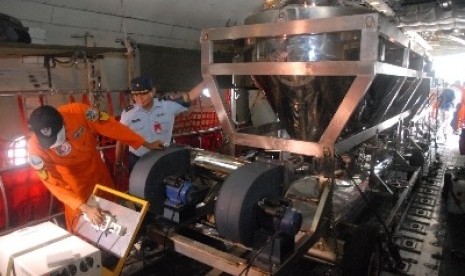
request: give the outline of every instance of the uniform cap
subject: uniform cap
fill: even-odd
[[[132,94],[136,94],[152,90],[153,84],[152,85],[152,80],[150,77],[144,76],[140,76],[135,78],[131,81],[131,92]]]
[[[58,133],[63,127],[63,117],[54,107],[50,106],[42,106],[35,109],[31,114],[29,120],[29,127],[36,135],[40,144],[44,148],[49,148],[56,142]]]

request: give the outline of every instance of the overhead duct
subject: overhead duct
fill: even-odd
[[[398,11],[396,16],[398,22],[397,26],[406,31],[413,31],[422,32],[435,31],[461,29],[465,29],[465,8],[460,8],[458,7],[453,10],[447,10],[440,7],[433,3],[426,3],[426,4],[411,6],[407,6]]]

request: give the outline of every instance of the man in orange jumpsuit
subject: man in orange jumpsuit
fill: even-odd
[[[461,101],[460,106],[458,111],[457,120],[457,130],[459,131],[463,128],[465,127],[465,82],[460,86],[461,85],[457,85],[457,88],[460,90],[461,94]]]
[[[110,174],[97,149],[97,135],[101,135],[118,140],[137,148],[143,146],[152,149],[163,149],[163,143],[159,141],[148,143],[139,135],[135,133],[106,113],[81,103],[73,103],[59,107],[58,110],[50,106],[42,106],[35,109],[31,114],[29,121],[30,129],[34,132],[29,141],[29,148],[30,164],[38,173],[43,182],[53,195],[64,203],[67,229],[72,232],[79,215],[85,214],[91,222],[98,225],[104,222],[99,206],[89,206],[87,202],[96,184],[114,187]]]

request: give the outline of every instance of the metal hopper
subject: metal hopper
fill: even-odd
[[[344,275],[366,275],[366,271],[380,271],[379,229],[367,223],[373,217],[363,215],[373,205],[383,208],[382,216],[377,216],[387,230],[400,223],[402,209],[420,174],[423,152],[416,146],[417,166],[409,164],[396,148],[386,149],[391,140],[375,139],[364,145],[359,145],[384,130],[390,134],[403,129],[402,120],[410,119],[423,107],[429,93],[429,62],[424,48],[399,30],[380,14],[366,9],[331,6],[308,5],[309,1],[276,1],[269,9],[246,19],[245,25],[203,30],[201,36],[201,55],[202,73],[231,151],[224,155],[200,150],[173,147],[147,155],[139,160],[131,174],[130,189],[135,194],[149,199],[154,213],[172,222],[176,211],[179,218],[183,209],[173,209],[173,205],[165,206],[165,187],[180,188],[184,176],[200,189],[208,188],[208,195],[201,204],[196,202],[183,224],[199,219],[190,229],[223,243],[227,240],[226,252],[198,242],[195,234],[188,237],[181,232],[169,237],[178,252],[233,275],[274,275],[283,272],[297,259],[305,255],[323,262],[340,265]],[[247,102],[249,93],[259,95],[270,105],[269,119],[258,123],[244,120],[253,109],[254,101]],[[382,253],[390,260],[400,261],[394,251]],[[166,232],[158,230],[155,236],[166,240]],[[382,240],[391,245],[390,235],[386,234]],[[245,150],[246,154],[233,152],[237,147]],[[320,1],[314,4],[334,4],[329,1]],[[163,180],[175,176],[178,182]],[[283,225],[289,225],[288,229],[276,229]],[[205,213],[210,215],[205,224]],[[406,144],[401,150],[410,149]],[[254,256],[247,260],[243,256]]]
[[[312,156],[322,156],[324,149],[343,152],[383,130],[414,114],[424,104],[429,92],[429,80],[427,76],[430,66],[425,49],[396,28],[382,15],[366,9],[331,6],[312,6],[304,4],[292,4],[255,14],[246,19],[246,25],[206,30],[201,34],[203,78],[208,82],[214,104],[224,129],[234,144],[267,149],[274,149]],[[244,127],[235,123],[235,115],[241,111],[233,102],[244,89],[262,89],[278,119],[271,124]],[[226,96],[227,89],[222,89],[224,76],[231,76],[233,97]],[[233,49],[229,59],[225,58],[224,52]],[[228,102],[233,101],[232,113]]]

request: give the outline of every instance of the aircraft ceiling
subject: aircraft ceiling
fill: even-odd
[[[465,9],[464,0],[367,0],[360,1],[352,0],[184,0],[180,1],[170,0],[78,0],[21,0],[22,5],[30,9],[36,4],[42,8],[45,4],[52,9],[43,11],[36,9],[32,15],[25,15],[24,10],[13,11],[13,15],[26,22],[30,20],[33,24],[44,20],[49,20],[58,25],[79,26],[85,28],[99,28],[117,32],[123,30],[128,37],[134,38],[138,42],[144,43],[144,36],[150,36],[158,41],[161,46],[197,48],[201,29],[238,25],[242,25],[245,18],[255,13],[262,11],[265,5],[274,5],[278,7],[287,3],[304,3],[320,5],[338,5],[370,7],[385,14],[405,30],[415,31],[432,45],[432,55],[438,55],[465,51]],[[4,7],[14,0],[2,0]],[[81,13],[89,13],[84,18]]]

